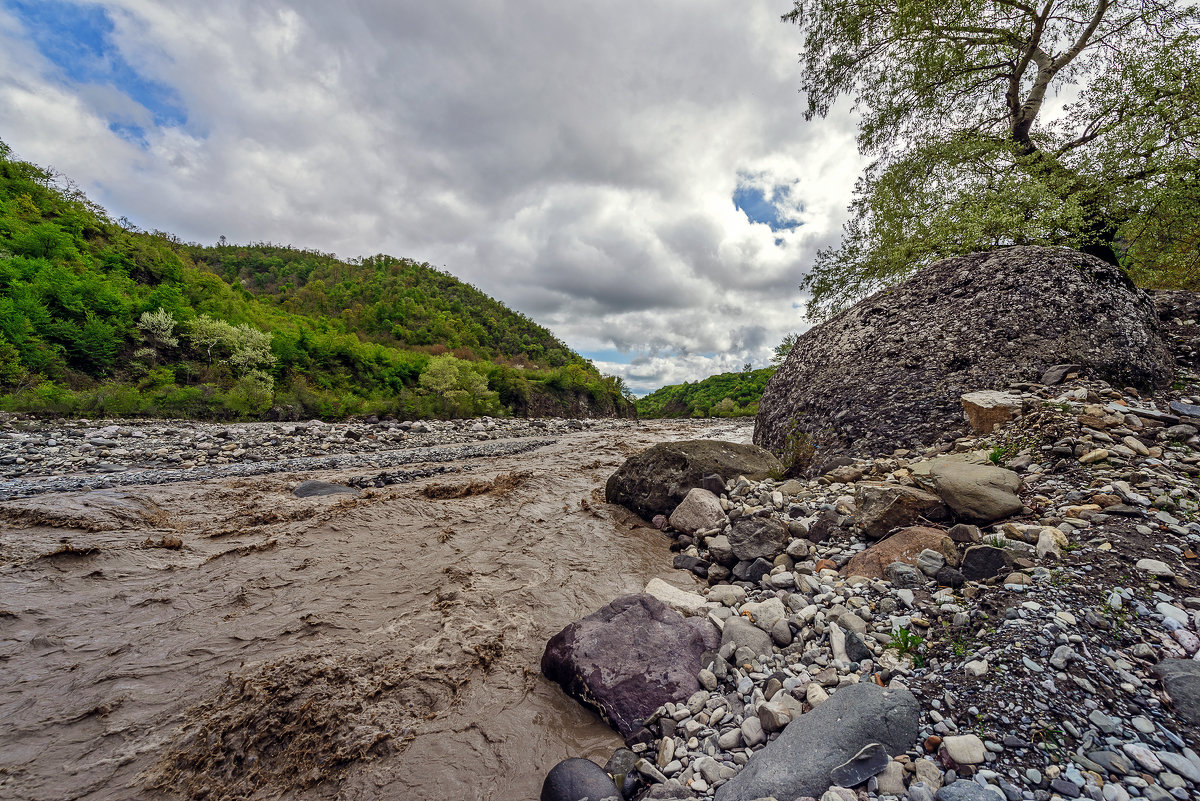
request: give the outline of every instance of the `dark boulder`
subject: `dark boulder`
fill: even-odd
[[[1118,268],[1095,258],[1066,249],[1015,247],[943,260],[918,270],[911,278],[866,299],[803,334],[765,388],[756,420],[754,442],[779,453],[790,438],[807,437],[824,459],[839,453],[873,455],[931,444],[965,429],[960,397],[970,391],[1007,388],[1012,383],[1038,381],[1051,367],[1069,362],[1081,365],[1090,376],[1105,379],[1118,386],[1156,387],[1170,381],[1174,361],[1165,346],[1153,301]]]
[[[757,446],[711,440],[694,440],[658,444],[630,458],[608,479],[605,490],[607,502],[623,505],[648,519],[657,514],[670,515],[692,488],[718,484],[709,477],[717,475],[725,481],[736,479],[739,474],[757,480],[782,471],[782,466],[774,456]]]
[[[349,494],[358,495],[360,491],[347,486],[316,480],[307,480],[298,485],[293,491],[293,495],[300,498],[319,497],[341,494]]]
[[[540,801],[599,801],[606,798],[620,798],[614,783],[602,767],[589,760],[577,758],[571,758],[558,763],[547,775],[541,790]]]
[[[889,755],[901,754],[913,747],[919,732],[918,721],[921,710],[916,698],[906,689],[887,689],[865,682],[840,688],[812,711],[792,721],[776,740],[754,755],[740,772],[717,790],[716,801],[749,801],[766,797],[793,799],[802,796],[820,797],[831,785],[833,771],[851,761],[868,745],[878,742]]]
[[[735,580],[756,584],[773,569],[772,563],[761,557],[754,560],[743,560],[738,562],[731,571]]]
[[[1013,563],[1011,558],[1004,549],[988,545],[979,545],[968,548],[965,552],[960,570],[966,580],[977,581],[984,581],[995,577],[1010,570]]]
[[[549,641],[541,659],[542,673],[584,704],[597,710],[603,718],[626,738],[635,734],[649,715],[667,701],[682,701],[701,688],[696,678],[704,652],[719,648],[719,635],[715,627],[704,618],[685,618],[651,595],[626,595],[580,620],[570,624]]]

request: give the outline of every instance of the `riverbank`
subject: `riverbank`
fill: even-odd
[[[608,695],[602,681],[589,689],[620,718],[647,721],[630,735],[633,753],[626,761],[660,799],[882,799],[993,801],[1191,799],[1200,789],[1200,438],[1200,411],[1193,382],[1187,394],[1149,398],[1081,375],[1060,386],[1027,384],[1010,392],[977,393],[963,398],[978,431],[930,449],[903,449],[876,459],[836,457],[808,480],[734,479],[693,490],[670,517],[676,567],[707,579],[712,587],[692,596],[661,592],[658,598],[681,613],[710,621],[721,647],[663,655],[648,675],[686,658],[695,663],[695,683],[671,702],[638,714],[613,706],[636,694]],[[560,648],[553,656],[555,675],[579,676]],[[884,702],[859,685],[882,685],[895,695]],[[878,729],[885,703],[889,731]]]

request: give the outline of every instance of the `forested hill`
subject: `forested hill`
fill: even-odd
[[[0,410],[96,416],[145,415],[253,419],[372,414],[417,417],[492,414],[568,415],[632,413],[620,379],[604,376],[542,327],[447,274],[418,263],[382,256],[347,263],[325,254],[274,245],[200,247],[161,232],[140,232],[118,224],[64,179],[18,159],[0,141]]]
[[[467,358],[502,359],[554,368],[582,360],[545,328],[450,274],[411,260],[379,255],[359,260],[343,261],[327,253],[266,244],[247,246],[187,246],[188,255],[198,265],[282,308],[303,315],[339,318],[346,327],[373,341],[408,348],[442,344]]]
[[[774,367],[714,375],[697,382],[666,386],[636,401],[636,405],[639,416],[649,418],[717,417],[753,416],[757,413],[758,405],[767,381],[775,371]]]

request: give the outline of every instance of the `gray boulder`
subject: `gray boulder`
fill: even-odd
[[[669,520],[671,526],[678,531],[689,534],[706,529],[720,529],[724,527],[727,517],[720,504],[719,498],[709,491],[699,487],[691,488],[682,501],[671,514]]]
[[[1023,480],[1013,471],[991,465],[972,463],[961,457],[946,455],[913,466],[912,471],[915,480],[936,494],[953,512],[956,518],[974,523],[989,523],[1017,515],[1022,511],[1023,505],[1017,494]]]
[[[936,801],[1001,801],[1005,796],[986,788],[976,782],[965,779],[960,779],[939,789],[935,796]]]
[[[918,736],[920,707],[914,696],[906,689],[885,689],[870,682],[843,687],[810,712],[791,722],[778,738],[753,756],[740,773],[717,790],[716,801],[750,801],[769,796],[791,799],[803,796],[819,797],[832,783],[831,772],[849,762],[869,744],[878,743],[891,755],[901,754],[913,746]]]
[[[777,458],[758,446],[709,440],[694,440],[658,444],[628,459],[606,482],[606,501],[623,505],[648,519],[657,514],[670,515],[692,488],[702,486],[706,477],[718,474],[725,482],[742,475],[757,480],[782,472],[782,466]]]
[[[1117,267],[1087,255],[1061,248],[1014,247],[943,260],[916,271],[911,277],[864,300],[803,334],[764,390],[756,420],[754,442],[774,452],[782,452],[790,438],[807,437],[825,459],[840,453],[876,455],[930,444],[965,430],[960,399],[965,392],[1004,389],[1016,382],[1038,381],[1054,364],[1077,363],[1093,378],[1102,378],[1117,386],[1157,387],[1170,381],[1174,368],[1152,300]]]
[[[1200,662],[1189,659],[1168,658],[1160,661],[1153,669],[1154,674],[1159,677],[1168,693],[1179,716],[1193,725],[1200,725]]]
[[[739,560],[772,559],[784,552],[789,540],[789,533],[785,524],[771,517],[740,518],[733,523],[728,538],[733,555]]]
[[[701,668],[701,655],[720,647],[716,628],[704,618],[685,618],[651,595],[626,595],[580,620],[570,624],[549,641],[541,659],[541,672],[586,706],[592,707],[626,738],[640,730],[643,720],[665,702],[685,700],[700,688],[696,675]]]

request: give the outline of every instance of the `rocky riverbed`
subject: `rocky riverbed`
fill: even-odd
[[[0,504],[0,721],[0,799],[201,797],[498,799],[534,797],[548,768],[570,754],[605,760],[621,739],[539,674],[537,666],[546,639],[569,622],[660,577],[684,589],[700,586],[694,577],[671,569],[670,539],[602,498],[604,481],[628,456],[658,442],[699,436],[748,442],[748,423],[481,420],[453,423],[360,422],[221,426],[177,421],[37,421],[8,418],[0,427],[4,479]],[[293,491],[312,478],[339,485],[342,491],[300,498]]]
[[[599,680],[588,691],[603,713],[621,721],[632,749],[613,756],[609,772],[650,787],[648,797],[726,801],[809,798],[1008,801],[1086,798],[1100,800],[1200,798],[1200,482],[1200,410],[1195,393],[1150,398],[1074,373],[1068,366],[1038,383],[963,398],[978,432],[927,450],[899,450],[887,458],[829,460],[811,480],[706,480],[656,523],[674,536],[675,566],[710,582],[700,594],[653,586],[647,605],[656,621],[667,619],[652,604],[662,602],[693,622],[704,617],[719,633],[719,646],[685,640],[665,662],[695,661],[695,681],[645,715],[640,729],[608,709],[633,697],[625,685],[617,697]],[[593,630],[578,627],[552,641],[545,658],[552,675],[571,677],[580,656],[564,652],[562,636],[582,653]],[[880,684],[900,694],[889,700],[856,688]],[[1196,376],[1183,372],[1183,392],[1197,389]],[[636,483],[609,483],[619,498]],[[836,714],[821,712],[840,697]],[[622,469],[640,476],[644,465]]]

